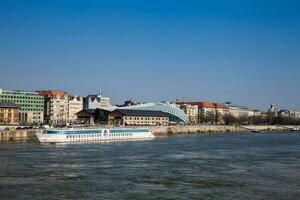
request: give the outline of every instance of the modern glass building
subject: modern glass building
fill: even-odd
[[[170,116],[170,122],[181,123],[189,123],[189,119],[185,112],[179,108],[174,104],[157,102],[149,102],[151,103],[146,103],[132,106],[120,107],[117,109],[128,109],[141,110],[160,111],[166,113],[168,113]]]
[[[19,116],[20,124],[39,124],[43,123],[44,103],[44,97],[37,94],[37,93],[33,92],[17,91],[18,90],[12,91],[4,90],[0,89],[0,102],[12,102],[20,106],[20,111]]]

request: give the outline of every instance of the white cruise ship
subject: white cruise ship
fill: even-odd
[[[86,142],[109,141],[115,141],[130,140],[134,140],[151,139],[155,137],[147,128],[135,128],[129,129],[122,129],[74,129],[60,130],[58,129],[48,130],[44,133],[37,134],[38,140],[42,143],[82,143]]]

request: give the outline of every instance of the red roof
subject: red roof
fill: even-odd
[[[215,103],[216,108],[225,109],[229,109],[229,107],[223,104]]]
[[[58,90],[46,90],[48,91],[42,90],[44,91],[36,91],[39,95],[47,97],[45,96],[47,96],[51,98],[61,98],[65,96],[66,94],[67,96],[67,92]]]
[[[216,103],[210,102],[179,102],[176,104],[187,104],[196,105],[200,107],[201,108],[214,108],[218,109],[216,108],[223,109],[229,109],[229,107],[223,104]]]

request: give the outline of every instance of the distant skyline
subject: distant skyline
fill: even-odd
[[[271,103],[282,109],[300,109],[300,11],[300,1],[284,0],[252,0],[238,1],[164,0],[139,1],[135,0],[27,0],[1,0],[0,8],[0,89],[20,89],[33,91],[43,89],[65,90],[73,94],[84,95],[96,93],[101,89],[104,95],[110,97],[115,104],[119,104],[126,100],[131,99],[142,101],[163,100],[211,101],[220,102],[230,101],[256,109],[267,110]]]

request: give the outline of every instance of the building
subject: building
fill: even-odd
[[[300,119],[300,111],[294,110],[279,110],[277,113],[277,115],[281,117],[288,118]]]
[[[19,120],[20,106],[12,102],[0,102],[0,124],[3,125],[19,125]]]
[[[98,108],[102,109],[109,109],[113,107],[112,102],[111,104],[110,98],[102,96],[102,92],[101,91],[96,95],[88,95],[87,97],[83,98],[83,105],[84,109],[94,109]]]
[[[38,124],[42,124],[44,121],[44,97],[35,92],[30,92],[15,90],[12,91],[0,89],[0,102],[11,102],[16,104],[20,107],[19,116],[19,123],[25,125]]]
[[[229,107],[229,111],[231,115],[237,118],[249,117],[254,116],[260,116],[261,114],[261,112],[257,110],[253,110],[248,108],[249,107],[243,106],[239,106],[241,105],[234,104],[230,102],[226,102],[225,105]]]
[[[83,98],[79,96],[69,96],[68,107],[68,122],[71,123],[76,123],[77,119],[77,117],[76,113],[77,113],[82,110],[83,110]]]
[[[300,119],[300,111],[295,110],[291,110],[293,111],[290,111],[290,116],[291,118]]]
[[[123,105],[120,105],[120,107],[132,106],[142,104],[140,102],[136,101],[130,99],[130,100],[125,101]]]
[[[262,115],[262,111],[258,110],[253,110],[253,116],[258,117]]]
[[[169,125],[169,114],[159,111],[153,111],[125,109],[117,109],[108,114],[108,120],[109,124],[120,125],[137,126],[135,125],[141,126],[145,125],[150,126],[154,126],[161,125],[165,126]]]
[[[278,110],[274,104],[271,104],[271,105],[268,111],[270,113],[277,113],[278,111]]]
[[[180,104],[179,103],[179,108],[185,112],[189,119],[189,122],[192,124],[197,124],[199,121],[199,110],[197,105],[193,105],[184,103]]]
[[[69,98],[68,94],[64,91],[54,90],[45,90],[41,91],[37,91],[38,94],[44,96],[44,111],[45,109],[44,115],[45,123],[52,125],[64,125],[68,123],[69,119]]]
[[[222,117],[223,116],[229,113],[229,109],[226,105],[217,103],[209,102],[193,102],[192,105],[197,105],[199,110],[199,122],[202,123],[221,123],[223,122]]]
[[[277,116],[283,117],[286,118],[290,117],[290,111],[288,110],[280,110],[277,112]]]
[[[185,111],[189,116],[188,112],[192,112],[190,113],[195,116],[192,117],[194,118],[193,121],[197,123],[222,123],[222,116],[223,116],[229,112],[229,108],[226,105],[217,103],[209,102],[177,102],[177,105],[178,103],[182,109],[182,106],[184,111],[186,106],[187,105],[195,111]],[[198,109],[198,111],[197,112],[194,110]],[[196,117],[197,115],[197,119]]]
[[[110,111],[102,109],[97,108],[95,109],[84,109],[76,113],[76,124],[92,125],[99,124],[107,124],[108,122],[108,115],[110,112]]]
[[[187,123],[189,123],[189,118],[184,111],[177,107],[176,104],[167,103],[157,102],[151,102],[149,103],[142,103],[138,105],[123,107],[117,108],[120,109],[124,109],[129,110],[127,109],[137,110],[156,111],[160,111],[169,114],[169,120],[170,124]]]

